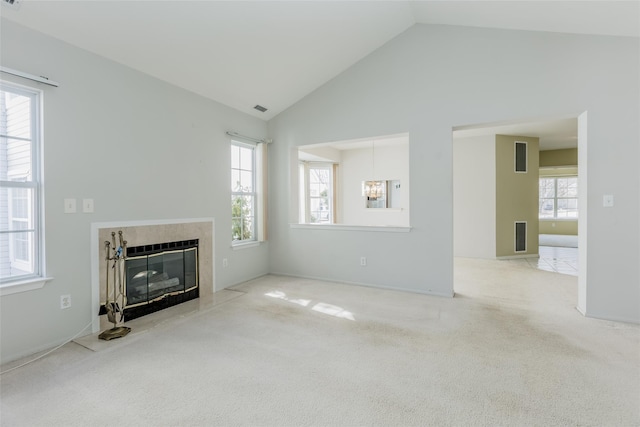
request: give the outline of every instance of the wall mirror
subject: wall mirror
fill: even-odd
[[[362,181],[362,191],[365,201],[365,207],[368,209],[401,209],[400,184],[400,180],[378,180],[376,181]]]

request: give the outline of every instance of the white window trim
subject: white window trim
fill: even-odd
[[[238,241],[238,243],[232,244],[231,249],[235,251],[235,250],[239,250],[251,248],[260,246],[263,242],[259,241]]]
[[[0,286],[0,296],[4,296],[19,293],[35,290],[43,288],[46,283],[53,280],[53,277],[38,277],[34,278],[10,282],[5,283]]]
[[[542,179],[554,179],[554,197],[539,197],[539,199],[554,200],[554,217],[538,217],[539,221],[579,221],[579,212],[577,212],[577,216],[575,218],[571,217],[557,217],[558,204],[557,201],[564,199],[578,199],[578,196],[574,197],[557,197],[558,189],[558,179],[573,178],[579,179],[577,175],[572,174],[570,175],[556,175],[540,176],[539,181]]]
[[[43,168],[42,156],[43,150],[43,135],[42,131],[43,123],[43,91],[11,82],[0,80],[0,86],[8,91],[30,97],[32,101],[31,119],[32,123],[31,135],[32,165],[32,182],[12,182],[11,187],[32,188],[33,196],[30,203],[36,204],[33,218],[35,231],[34,236],[36,249],[32,251],[34,270],[33,274],[0,280],[0,296],[8,295],[42,288],[46,282],[54,279],[46,276],[44,228],[44,191],[42,186]]]
[[[28,224],[24,229],[26,230],[35,229],[30,222],[30,217],[13,217],[14,203],[13,190],[21,187],[13,187],[9,189],[8,188],[10,196],[8,198],[8,221],[11,223],[15,221]],[[11,256],[11,254],[17,252],[15,247],[16,241],[11,237],[9,241],[10,263],[16,265],[18,269],[25,270],[30,269],[31,259],[21,259],[16,256]],[[37,259],[34,248],[33,242],[29,241],[27,243],[27,251],[30,256],[35,258],[34,263]],[[27,197],[27,212],[31,212],[33,209],[33,198]],[[26,188],[35,190],[37,184],[36,184]]]
[[[311,223],[311,212],[310,207],[311,203],[310,188],[310,169],[324,169],[329,171],[330,181],[328,198],[329,210],[329,224],[335,224],[336,207],[334,205],[334,196],[333,192],[335,187],[334,164],[326,162],[312,162],[303,161],[299,162],[304,168],[304,183],[299,184],[303,190],[300,196],[304,196],[304,210],[305,216],[303,224],[322,225],[328,225],[325,223]]]
[[[259,242],[258,237],[260,229],[258,225],[259,218],[258,205],[258,188],[257,167],[258,161],[257,156],[258,152],[258,148],[257,144],[244,142],[233,139],[231,142],[231,146],[238,146],[244,148],[250,148],[252,151],[252,187],[253,191],[249,193],[242,193],[231,191],[231,196],[243,194],[253,196],[253,233],[251,239],[236,240],[232,240],[231,244],[232,248],[237,248]],[[230,168],[231,171],[234,168]]]

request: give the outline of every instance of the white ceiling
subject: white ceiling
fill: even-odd
[[[360,149],[375,150],[376,148],[393,146],[398,147],[409,144],[409,134],[403,133],[404,134],[391,135],[340,141],[313,144],[298,147],[298,159],[306,161],[331,162],[335,160],[327,156],[325,149],[330,148],[329,154],[333,150],[340,152],[343,151]]]
[[[500,135],[509,135],[520,136],[539,137],[539,151],[572,148],[577,148],[577,118],[559,118],[557,119],[550,119],[530,121],[522,123],[504,123],[467,126],[455,128],[453,132],[453,139]]]
[[[364,138],[342,141],[323,143],[300,147],[300,148],[311,147],[315,148],[320,147],[330,147],[340,151],[360,149],[366,148],[368,149],[380,147],[399,146],[405,145],[409,143],[409,135],[405,133],[402,134]]]
[[[3,17],[57,38],[265,120],[272,118],[414,24],[423,23],[640,37],[640,3],[636,1],[403,1],[188,1],[129,1],[87,0],[81,1],[23,0],[17,10],[3,5],[0,11]],[[263,114],[252,108],[258,103],[269,110]],[[40,70],[21,70],[39,75]]]

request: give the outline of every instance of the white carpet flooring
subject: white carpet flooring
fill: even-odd
[[[91,350],[73,342],[37,362],[1,375],[1,426],[374,426],[445,425],[636,426],[640,424],[640,330],[639,326],[585,318],[575,311],[577,278],[498,261],[456,259],[455,298],[451,299],[270,275],[233,288],[243,294],[221,303],[161,322],[159,326]]]

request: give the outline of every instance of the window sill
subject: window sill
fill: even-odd
[[[0,286],[0,296],[9,295],[24,292],[40,289],[49,281],[54,279],[51,277],[36,277],[38,278],[33,278],[4,284]]]
[[[261,242],[257,241],[249,241],[251,242],[242,243],[232,244],[231,248],[234,250],[240,250],[260,246]]]
[[[578,218],[539,218],[539,221],[544,222],[577,222],[578,220]]]
[[[340,231],[357,231],[380,232],[409,233],[412,227],[396,226],[370,226],[354,225],[332,224],[311,224],[291,223],[289,228],[296,229],[321,230]]]

